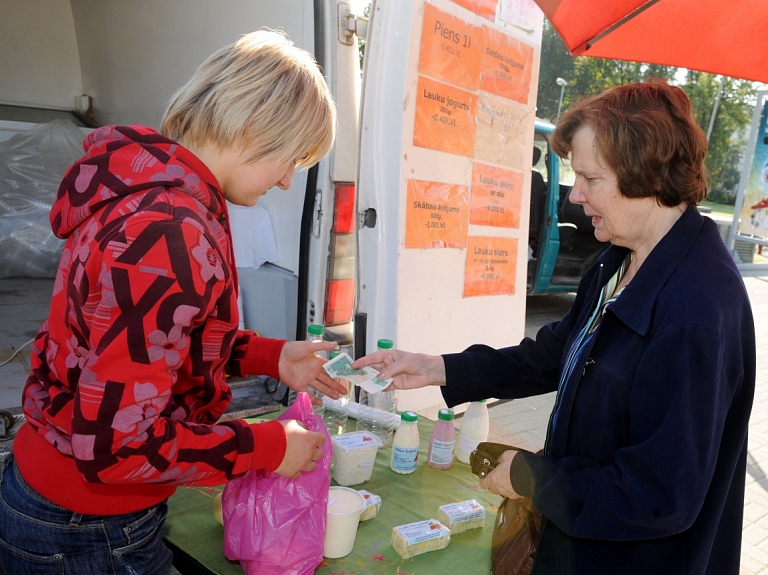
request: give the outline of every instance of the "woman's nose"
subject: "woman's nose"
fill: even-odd
[[[586,195],[582,192],[581,187],[577,181],[573,186],[571,191],[568,195],[568,201],[575,204],[582,204],[586,203]]]
[[[295,172],[295,167],[291,167],[281,179],[277,183],[278,187],[283,190],[287,190],[290,188],[293,176]]]

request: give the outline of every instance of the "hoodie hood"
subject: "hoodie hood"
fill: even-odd
[[[218,219],[226,210],[223,194],[215,177],[205,165],[188,150],[150,128],[141,126],[105,126],[94,131],[85,138],[83,144],[85,155],[69,168],[61,183],[50,214],[51,227],[56,236],[63,239],[69,236],[80,224],[112,202],[120,201],[133,194],[138,194],[155,187],[169,187],[193,197]]]

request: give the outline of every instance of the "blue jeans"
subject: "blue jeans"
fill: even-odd
[[[58,506],[39,495],[25,482],[13,461],[13,456],[8,454],[0,467],[0,568],[5,575],[169,575],[173,556],[163,542],[163,528],[167,514],[168,504],[164,502],[154,507],[130,514],[111,516],[94,516],[77,514]]]

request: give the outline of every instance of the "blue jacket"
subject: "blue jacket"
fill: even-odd
[[[691,574],[738,575],[739,569],[747,448],[747,432],[755,385],[755,330],[744,283],[713,222],[689,208],[657,245],[622,294],[608,309],[572,377],[558,392],[557,415],[546,457],[525,453],[514,460],[510,475],[515,492],[532,498],[545,517],[533,574],[616,575]],[[526,338],[517,346],[497,350],[476,344],[459,354],[444,355],[448,383],[442,392],[448,405],[490,397],[516,398],[556,391],[565,352],[593,309],[601,289],[626,256],[628,250],[611,245],[582,279],[573,306],[562,320],[543,327],[534,339]]]

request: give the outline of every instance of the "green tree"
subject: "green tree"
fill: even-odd
[[[563,94],[563,111],[582,97],[596,94],[616,85],[657,77],[680,86],[691,99],[699,125],[707,132],[717,96],[720,77],[707,73],[644,63],[586,57],[572,57],[550,22],[545,19],[542,40],[541,62],[537,98],[537,116],[552,121],[556,119],[561,89],[557,82],[559,76],[568,82]],[[710,136],[707,166],[710,171],[710,200],[723,203],[734,203],[740,176],[740,163],[745,151],[747,136],[756,99],[756,89],[752,82],[723,76],[723,86]]]

